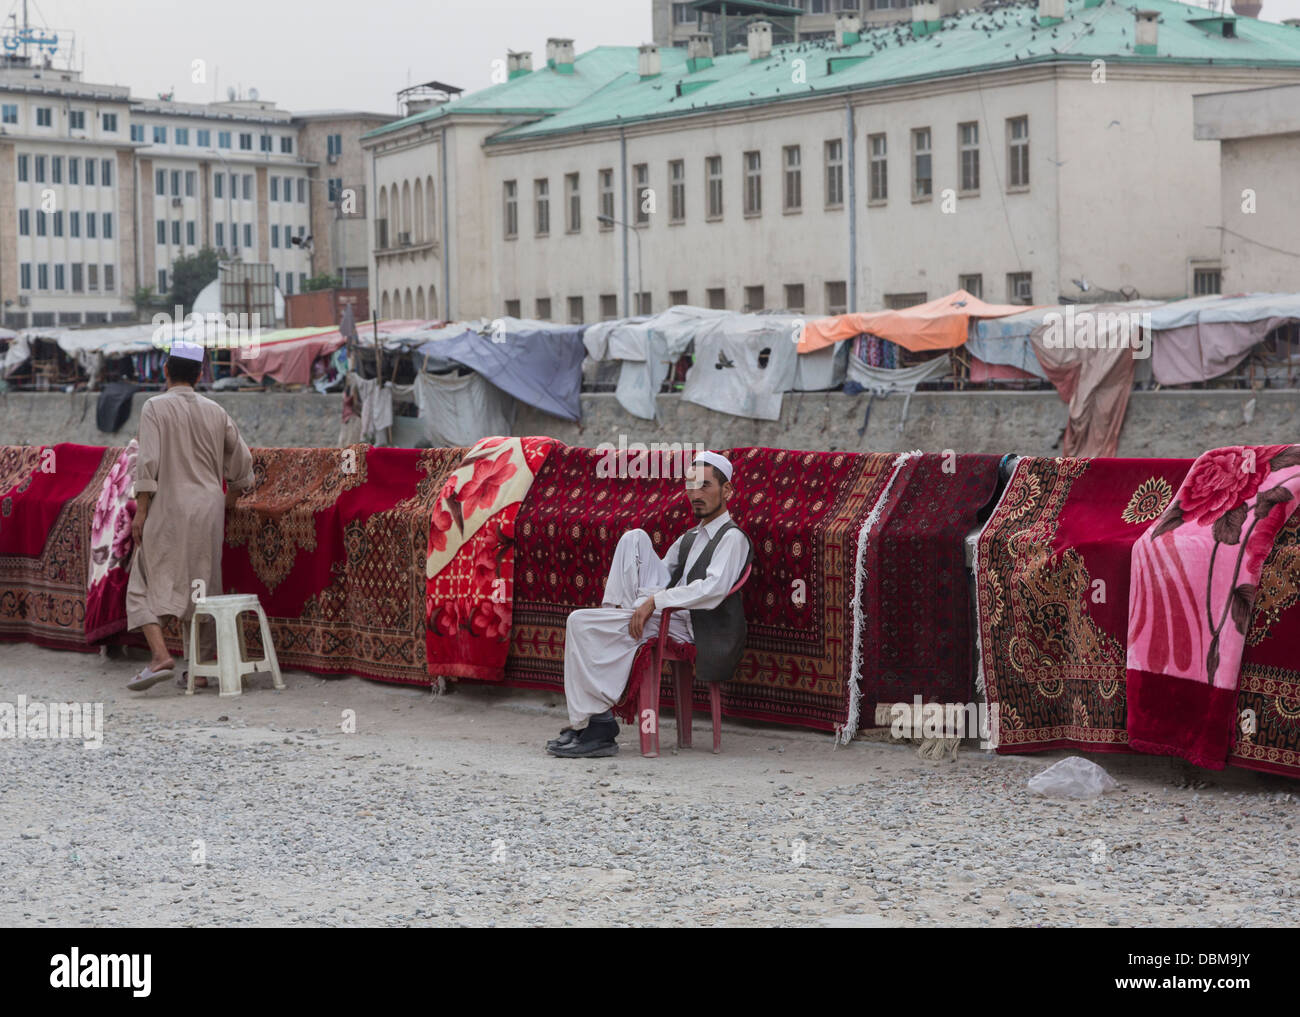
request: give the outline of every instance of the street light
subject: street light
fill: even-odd
[[[630,229],[635,236],[637,245],[637,279],[638,283],[637,298],[638,306],[643,292],[642,267],[642,257],[640,235],[640,227],[630,225],[609,215],[601,214],[596,217],[600,222],[623,226],[625,231]]]

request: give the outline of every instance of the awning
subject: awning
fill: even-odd
[[[1002,317],[1026,312],[1025,305],[987,304],[962,289],[951,294],[906,309],[851,313],[810,321],[803,329],[798,347],[800,353],[810,352],[861,334],[868,333],[893,342],[913,352],[957,348],[967,341],[969,326],[971,319]]]

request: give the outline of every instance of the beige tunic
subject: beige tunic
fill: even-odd
[[[135,477],[135,494],[153,493],[139,547],[134,556],[126,596],[128,628],[134,630],[170,615],[188,621],[193,609],[197,579],[204,595],[222,595],[221,568],[225,513],[223,478],[237,491],[253,485],[252,455],[224,408],[186,386],[178,386],[148,400],[142,409]]]

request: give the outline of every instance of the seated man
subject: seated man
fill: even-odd
[[[565,688],[570,724],[546,748],[554,756],[584,758],[616,755],[619,725],[611,710],[627,686],[634,657],[641,644],[658,636],[662,608],[673,608],[668,635],[675,640],[697,643],[696,675],[703,681],[729,681],[742,654],[747,629],[740,594],[728,595],[753,556],[749,539],[731,519],[725,505],[734,492],[731,463],[718,453],[701,452],[686,473],[686,491],[698,525],[683,533],[660,560],[646,531],[637,528],[624,534],[617,545],[600,608],[576,610],[566,619]]]

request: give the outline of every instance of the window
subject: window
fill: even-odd
[[[103,237],[106,239],[111,239],[113,235],[113,222],[112,213],[103,213]]]
[[[761,199],[761,153],[757,151],[749,151],[744,154],[744,215],[749,216],[760,215],[762,210]]]
[[[130,140],[133,142],[144,142],[145,138],[145,132],[144,125],[140,124],[132,124],[130,127]]]
[[[712,220],[722,219],[723,214],[723,194],[722,161],[721,156],[706,157],[707,219]]]
[[[27,182],[29,178],[29,156],[25,154],[19,154],[17,158],[17,177],[19,182]]]
[[[1029,169],[1029,141],[1028,116],[1007,119],[1008,167],[1008,188],[1027,188],[1030,182]]]
[[[259,137],[260,151],[265,152],[269,152],[273,151],[273,138],[268,134],[264,134]]]
[[[519,299],[505,300],[505,316],[518,318],[521,310]]]
[[[152,129],[152,135],[153,143],[158,144],[165,144],[167,139],[167,127],[160,125],[154,125]]]
[[[518,236],[518,210],[517,181],[510,180],[503,183],[504,235],[507,240]]]
[[[270,201],[279,201],[279,177],[274,175],[270,177]]]
[[[536,179],[534,183],[535,211],[535,233],[539,236],[549,235],[549,181],[545,179]]]
[[[583,303],[583,297],[579,296],[570,296],[568,299],[568,315],[570,324],[584,324]]]
[[[161,245],[166,243],[166,221],[161,219],[156,221],[156,243]]]
[[[672,3],[672,14],[674,24],[683,25],[691,25],[697,22],[698,14],[693,8],[691,3],[682,3]]]
[[[174,140],[176,145],[180,146],[189,144],[189,128],[176,127],[174,133]]]
[[[51,182],[57,184],[62,184],[63,157],[59,156],[51,156]]]
[[[652,313],[651,293],[647,291],[642,291],[635,294],[634,295],[636,309],[635,313],[639,315],[648,315]]]
[[[219,199],[224,197],[223,192],[224,174],[218,173],[213,176],[214,193],[214,197]]]
[[[342,141],[341,134],[332,134],[327,136],[327,154],[336,157],[342,154]]]
[[[914,292],[910,293],[884,294],[885,308],[896,310],[915,306],[926,302],[928,295],[924,292]]]
[[[157,272],[157,292],[160,294],[167,292],[167,273],[165,269],[159,269]]]
[[[252,136],[251,132],[241,132],[239,135],[239,149],[245,151],[252,151]]]
[[[72,292],[83,292],[83,267],[82,263],[72,263],[70,266],[71,288]]]
[[[112,186],[113,175],[112,172],[112,160],[108,159],[103,159],[101,166],[101,178],[100,182],[102,186]],[[87,184],[94,182],[89,178],[94,175],[88,175]]]
[[[85,184],[88,186],[94,186],[96,182],[95,175],[96,160],[88,158],[85,161]]]
[[[825,292],[824,296],[827,314],[832,315],[847,313],[847,284],[843,281],[834,281],[825,283]]]
[[[549,321],[551,317],[551,302],[550,298],[537,298],[535,303],[537,319],[543,321]]]
[[[335,205],[342,200],[342,178],[329,178],[328,183],[328,201],[331,205]],[[285,184],[286,201],[288,200],[290,179],[286,177]]]
[[[40,290],[49,290],[49,272],[47,264],[42,263],[37,265],[37,288]]]
[[[165,196],[166,192],[166,171],[161,169],[155,170],[155,194],[158,196]]]
[[[221,148],[227,149],[231,148],[231,131],[218,131],[218,147]]]
[[[688,304],[688,291],[684,290],[669,290],[669,302],[670,306],[679,306]]]
[[[178,170],[172,170],[170,173],[170,191],[173,196],[180,196],[181,192],[181,172]]]
[[[89,239],[96,239],[96,215],[92,212],[87,212],[85,222],[86,230],[86,237]],[[111,218],[111,214],[105,212],[104,217],[104,231],[103,235],[105,239],[110,239],[112,235]]]
[[[801,313],[804,309],[804,288],[803,284],[788,284],[784,286],[785,305],[785,309],[789,311]]]
[[[914,201],[929,199],[932,195],[931,145],[930,131],[928,128],[912,130],[913,179],[912,196]]]
[[[109,293],[115,289],[115,266],[111,264],[105,264],[103,267],[103,274],[104,290]]]
[[[280,237],[279,226],[273,224],[271,227],[271,248],[280,248]]]
[[[253,175],[249,174],[244,174],[242,179],[243,181],[243,192],[242,196],[244,200],[251,200],[252,196]]]
[[[101,113],[101,126],[103,131],[109,133],[116,133],[118,129],[118,118],[116,113]],[[97,266],[90,266],[93,269]]]
[[[243,246],[247,249],[251,249],[253,246],[252,233],[252,224],[244,224],[243,229]]]
[[[844,184],[843,147],[841,138],[825,141],[824,151],[825,173],[825,204],[827,208],[834,208],[843,206]]]
[[[708,288],[706,294],[709,309],[725,309],[726,305],[725,298],[725,290],[722,288]]]
[[[70,185],[77,185],[80,181],[80,176],[81,160],[76,157],[69,157],[68,164],[68,181]]]
[[[291,295],[294,293],[293,284],[293,273],[288,271],[285,275],[285,291],[286,295]]]
[[[185,197],[193,197],[195,194],[197,179],[197,172],[193,170],[187,170],[185,173]]]
[[[42,183],[46,181],[46,157],[42,155],[38,155],[34,157],[35,182]]]
[[[73,238],[80,237],[80,227],[81,219],[80,212],[76,211],[69,211],[69,236]],[[88,213],[88,215],[93,215],[93,213]]]
[[[280,152],[283,154],[293,154],[293,138],[287,135],[280,137]]]
[[[567,232],[576,233],[580,231],[581,220],[580,197],[580,185],[579,174],[572,173],[565,176],[566,197]],[[580,318],[577,323],[582,323]]]
[[[36,211],[36,235],[39,237],[47,235],[48,228],[47,223],[47,214],[40,210]]]
[[[783,150],[784,173],[783,178],[783,212],[801,212],[802,199],[801,150],[799,146],[786,146]]]
[[[98,290],[98,274],[99,268],[98,264],[92,263],[86,265],[87,285],[87,290],[93,292]]]
[[[611,320],[618,317],[618,311],[617,296],[614,294],[602,294],[599,299],[600,301],[600,315],[602,320]]]
[[[58,210],[53,213],[53,236],[61,238],[64,234],[64,214],[62,210]]]
[[[38,127],[48,127],[52,126],[52,110],[48,107],[38,107],[36,110],[36,122]]]
[[[633,220],[635,224],[640,225],[648,223],[650,219],[650,209],[652,199],[649,199],[649,171],[648,164],[637,164],[633,167],[634,183],[634,196],[635,206]]]
[[[1032,273],[1023,272],[1021,273],[1008,273],[1007,278],[1008,303],[1031,305],[1033,301],[1032,296]]]
[[[746,286],[744,289],[745,300],[744,311],[748,313],[762,311],[765,306],[764,286],[760,285],[755,286]]]
[[[670,203],[670,223],[684,223],[686,214],[685,207],[686,194],[685,175],[685,164],[683,160],[669,161]]]
[[[982,274],[974,273],[976,274],[963,274],[958,276],[958,288],[966,291],[978,299],[983,299]]]
[[[297,180],[297,203],[305,203],[306,199],[306,179],[300,176]]]
[[[64,264],[60,263],[54,265],[54,290],[62,290],[66,289],[66,269]]]
[[[24,236],[30,235],[30,211],[27,209],[18,209],[18,229],[19,235]]]
[[[31,264],[25,262],[20,265],[20,288],[24,290],[30,290],[32,287],[32,277]]]
[[[601,169],[599,173],[599,214],[601,218],[600,227],[603,231],[613,229],[614,207],[614,177],[612,169]]]
[[[224,247],[224,223],[218,222],[214,224],[215,236],[215,245],[219,248]]]
[[[886,202],[888,195],[887,160],[887,140],[885,134],[881,133],[868,136],[869,162],[869,202]]]
[[[978,192],[980,187],[979,133],[977,121],[958,124],[959,140],[960,174],[960,190],[964,193],[973,194]]]
[[[18,124],[18,105],[6,103],[0,106],[0,122],[7,124]]]
[[[1216,267],[1212,268],[1194,268],[1193,273],[1193,294],[1197,296],[1221,293],[1221,269]]]
[[[207,148],[211,146],[211,133],[210,129],[196,129],[196,144],[198,147]]]
[[[196,223],[192,219],[186,222],[185,234],[186,232],[186,244],[189,246],[195,246],[196,242]]]
[[[73,110],[69,112],[69,130],[85,130],[85,111]]]

